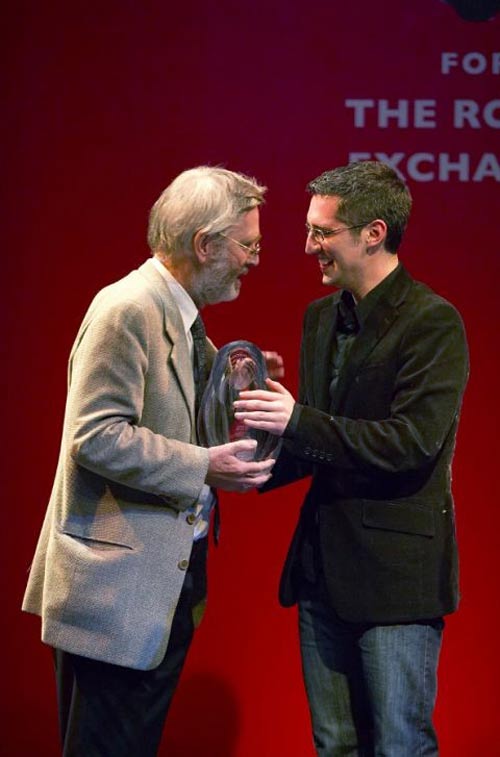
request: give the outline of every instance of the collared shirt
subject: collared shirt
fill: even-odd
[[[156,268],[166,281],[180,313],[189,349],[191,359],[193,363],[193,338],[190,330],[198,314],[198,309],[190,296],[168,269],[154,256],[152,260]],[[215,502],[215,498],[209,486],[205,483],[201,490],[198,503],[187,510],[197,516],[194,525],[194,541],[207,536],[209,528],[210,512]]]

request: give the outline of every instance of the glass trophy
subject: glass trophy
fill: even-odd
[[[250,428],[235,418],[233,405],[241,390],[267,389],[265,382],[267,375],[265,360],[261,350],[254,344],[248,341],[238,340],[223,346],[216,355],[202,399],[198,416],[198,432],[200,443],[207,448],[242,439],[256,439],[257,445],[255,453],[241,453],[239,457],[245,459],[261,460],[278,454],[279,438],[265,431]]]

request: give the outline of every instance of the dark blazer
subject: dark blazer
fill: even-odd
[[[359,332],[339,378],[333,407],[329,397],[330,368],[339,292],[312,303],[305,314],[301,355],[299,399],[285,433],[284,447],[273,473],[273,487],[311,471],[312,479],[282,575],[279,601],[288,606],[297,600],[296,572],[298,549],[308,517],[319,519],[320,550],[329,596],[337,613],[347,621],[384,623],[432,618],[455,610],[458,600],[457,561],[453,499],[451,493],[451,466],[460,407],[468,373],[468,353],[463,324],[455,308],[424,285],[417,282],[400,266]]]

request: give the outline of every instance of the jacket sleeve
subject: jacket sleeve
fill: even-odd
[[[297,457],[344,471],[375,470],[388,473],[418,470],[432,462],[442,449],[446,437],[459,412],[468,373],[468,353],[463,324],[457,312],[450,304],[439,298],[435,298],[421,307],[409,321],[397,347],[394,375],[385,376],[386,390],[391,392],[388,410],[382,417],[373,419],[353,418],[329,414],[303,404],[297,404],[284,435],[287,448]],[[355,377],[355,388],[350,391],[371,391],[370,378],[363,379],[361,373]]]
[[[179,401],[179,387],[175,386],[171,396],[157,397],[157,403],[178,403],[171,410],[172,425],[180,428],[179,413],[185,414],[184,433],[181,439],[169,438],[143,421],[145,391],[154,392],[154,388],[146,385],[154,379],[149,372],[151,356],[156,347],[157,331],[151,332],[151,319],[138,302],[130,301],[117,303],[90,317],[81,330],[70,360],[70,381],[66,413],[65,442],[72,457],[77,464],[114,482],[165,498],[169,504],[183,509],[196,501],[203,485],[208,467],[208,451],[190,443],[190,424],[187,406]]]

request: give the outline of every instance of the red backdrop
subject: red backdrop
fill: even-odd
[[[500,16],[488,22],[467,22],[442,0],[368,2],[256,0],[251,4],[189,0],[174,4],[109,0],[103,4],[17,1],[5,13],[2,48],[8,62],[2,127],[7,176],[3,190],[4,352],[3,498],[4,656],[2,744],[8,756],[57,753],[56,713],[50,654],[39,642],[39,622],[18,609],[55,469],[64,404],[67,355],[80,320],[94,291],[139,265],[148,255],[144,235],[149,207],[166,184],[182,169],[209,162],[252,174],[270,187],[262,217],[264,255],[259,269],[246,279],[239,301],[210,309],[205,315],[211,336],[219,344],[241,337],[282,352],[287,366],[286,385],[295,391],[302,314],[308,301],[325,294],[316,266],[304,256],[305,183],[322,171],[346,162],[354,154],[386,156],[409,180],[415,208],[401,255],[410,271],[455,303],[463,314],[470,340],[472,369],[453,468],[461,554],[463,600],[459,612],[448,620],[441,665],[437,722],[443,757],[493,754],[500,743],[495,719],[498,674],[496,573],[498,562],[499,497],[496,483],[498,348],[495,300],[499,270],[498,213],[499,52]],[[210,599],[206,618],[197,636],[165,732],[161,754],[224,757],[306,757],[313,755],[297,647],[295,610],[281,610],[276,599],[278,576],[305,489],[301,484],[267,496],[222,496],[223,539],[209,559]]]

